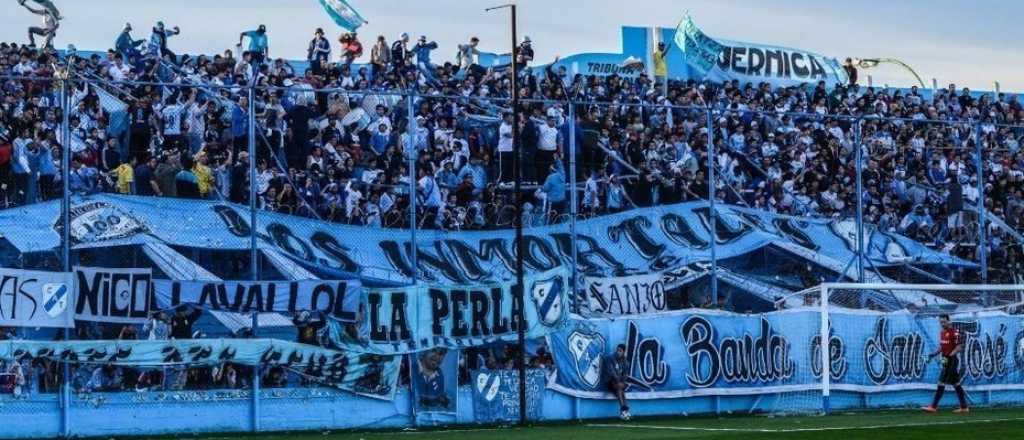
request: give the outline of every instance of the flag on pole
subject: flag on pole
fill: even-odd
[[[725,47],[702,32],[695,24],[691,16],[687,14],[686,18],[678,25],[674,43],[683,51],[688,64],[696,69],[701,77],[705,76],[717,63],[720,55]]]
[[[364,24],[369,23],[345,0],[319,0],[327,13],[337,25],[350,31],[354,31]]]

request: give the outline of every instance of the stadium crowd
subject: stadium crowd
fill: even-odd
[[[929,94],[919,90],[882,90],[862,86],[773,88],[768,85],[665,80],[663,48],[655,54],[655,76],[572,76],[564,68],[534,67],[532,42],[527,37],[509,60],[523,68],[518,82],[522,99],[520,125],[513,128],[510,114],[511,70],[504,66],[484,66],[476,37],[458,46],[456,60],[434,61],[438,45],[422,35],[414,42],[407,33],[392,42],[381,36],[366,50],[356,33],[345,33],[334,43],[318,28],[310,41],[305,72],[281,58],[271,59],[266,28],[241,33],[237,48],[212,56],[176,55],[167,44],[180,30],[157,23],[148,40],[135,40],[128,24],[107,54],[76,56],[14,44],[0,44],[0,75],[4,75],[0,112],[0,205],[14,206],[58,198],[61,181],[59,81],[70,70],[83,80],[73,83],[69,116],[72,133],[69,188],[78,195],[100,192],[248,202],[249,160],[256,160],[257,203],[262,209],[344,223],[407,228],[414,161],[418,227],[452,230],[507,227],[516,221],[511,194],[513,129],[519,132],[526,161],[524,176],[530,188],[523,221],[532,224],[563,221],[570,210],[569,149],[575,148],[578,203],[581,217],[708,197],[708,107],[711,112],[718,200],[798,216],[853,217],[856,206],[855,172],[857,116],[862,143],[865,220],[886,231],[902,233],[937,248],[978,262],[977,210],[979,181],[985,187],[984,207],[1011,230],[1024,231],[1024,108],[1014,95],[975,94],[952,86]],[[992,275],[1008,279],[1022,267],[1021,245],[1007,229],[991,224],[985,241]],[[250,108],[255,109],[257,157],[247,155]],[[414,118],[408,118],[408,100],[400,94],[413,94]],[[575,121],[569,121],[568,97],[573,100]]]

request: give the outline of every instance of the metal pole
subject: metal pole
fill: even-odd
[[[706,112],[708,151],[707,163],[708,169],[708,190],[710,221],[710,241],[711,263],[711,272],[710,276],[711,288],[712,304],[717,306],[718,302],[717,256],[717,241],[716,222],[717,218],[716,201],[714,150],[713,119],[712,109],[707,107]]]
[[[987,220],[987,214],[985,204],[985,183],[983,153],[984,153],[981,131],[981,123],[979,122],[974,125],[974,131],[976,154],[975,158],[978,177],[978,193],[977,208],[979,216],[978,246],[979,246],[979,261],[981,268],[981,278],[983,283],[988,283],[987,230],[986,224]]]
[[[522,187],[523,158],[518,131],[519,111],[518,69],[515,57],[517,42],[517,8],[516,4],[511,4],[511,42],[513,58],[511,84],[512,88],[513,128],[512,132],[515,161],[515,178],[514,187],[516,212],[517,218],[515,235],[516,239],[516,268],[517,288],[514,292],[520,302],[517,333],[517,339],[520,359],[518,363],[519,375],[519,400],[520,424],[524,426],[527,422],[526,379],[525,313],[524,258],[525,249],[523,237]]]
[[[60,90],[60,98],[62,109],[61,132],[61,155],[62,195],[61,218],[63,223],[62,234],[62,270],[66,273],[71,273],[71,257],[70,232],[71,227],[70,216],[70,205],[71,201],[69,184],[70,168],[70,146],[71,142],[69,116],[71,79],[73,64],[69,61],[67,65],[67,76]],[[71,434],[70,420],[70,401],[71,395],[70,364],[66,362],[62,364],[62,433],[64,438],[69,438]],[[71,333],[69,328],[65,327],[63,331],[64,340],[70,340]]]
[[[247,113],[248,145],[250,181],[249,189],[250,227],[250,275],[252,281],[258,281],[260,277],[257,244],[256,185],[256,167],[255,102],[255,85],[251,83],[248,92],[248,104]],[[253,374],[252,401],[252,425],[254,433],[260,431],[260,385],[261,369],[258,363],[254,368]],[[256,338],[258,334],[259,322],[259,310],[252,311],[251,322],[252,337]]]
[[[568,107],[569,129],[569,164],[570,186],[571,190],[570,195],[570,233],[572,250],[571,259],[572,263],[571,268],[571,289],[568,290],[573,293],[571,297],[573,311],[579,314],[579,304],[577,300],[578,277],[577,260],[578,256],[576,242],[578,209],[577,204],[578,199],[577,190],[576,145],[576,130],[575,109],[571,99]]]
[[[857,251],[857,264],[858,282],[864,282],[865,278],[864,265],[864,242],[863,237],[864,233],[863,214],[863,184],[862,180],[863,162],[863,155],[861,141],[861,135],[862,121],[858,119],[854,121],[854,147],[856,148],[855,157],[856,165],[855,163],[856,199],[856,227],[857,235],[856,239]]]
[[[511,13],[511,25],[512,61],[511,68],[512,76],[511,80],[512,96],[512,135],[514,162],[514,202],[516,219],[515,226],[516,266],[516,286],[513,293],[521,305],[525,304],[524,287],[524,256],[525,248],[523,244],[523,218],[521,194],[522,178],[522,152],[520,147],[519,130],[519,108],[518,69],[515,58],[517,43],[517,7],[515,3],[484,9],[488,11],[505,8],[509,8]],[[525,316],[524,307],[520,306],[518,314],[517,339],[520,358],[517,366],[519,374],[519,405],[520,425],[525,425],[527,421],[526,410],[525,327]]]
[[[418,150],[416,144],[416,134],[417,128],[415,118],[415,102],[414,104],[415,92],[413,88],[406,97],[407,105],[408,128],[407,129],[408,145],[405,146],[408,163],[410,182],[409,192],[410,202],[410,210],[409,214],[410,228],[410,257],[412,269],[412,283],[415,284],[418,278],[418,255],[417,236],[416,232],[417,228],[417,207],[416,202],[418,185],[417,183],[416,160],[418,156]]]
[[[830,349],[829,314],[829,287],[822,285],[820,288],[820,327],[819,344],[822,380],[822,406],[823,414],[828,414],[830,408],[829,404],[830,390]]]

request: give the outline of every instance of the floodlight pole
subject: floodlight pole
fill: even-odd
[[[62,269],[66,275],[72,271],[71,256],[71,230],[70,208],[71,198],[69,181],[71,156],[70,152],[71,140],[69,117],[72,93],[70,89],[72,85],[71,79],[74,59],[67,59],[65,75],[60,92],[60,100],[62,108],[61,121],[61,151],[62,201],[61,205],[62,237]],[[63,437],[68,439],[71,435],[71,379],[70,362],[63,362],[61,370],[63,383],[61,389],[62,417],[61,427]],[[63,327],[62,332],[64,341],[70,340],[71,334],[69,327]],[[71,315],[65,319],[72,320]],[[70,310],[64,313],[71,314]]]
[[[484,9],[488,12],[506,8],[510,9],[510,17],[512,58],[511,67],[512,76],[511,80],[512,96],[512,138],[514,157],[514,203],[517,220],[515,224],[516,270],[516,287],[513,292],[520,305],[518,313],[517,339],[519,354],[518,366],[519,380],[519,423],[524,426],[527,422],[526,409],[526,379],[525,320],[524,270],[523,217],[521,194],[522,178],[522,153],[519,136],[519,92],[517,83],[518,77],[518,69],[516,61],[517,31],[517,7],[514,3]]]

